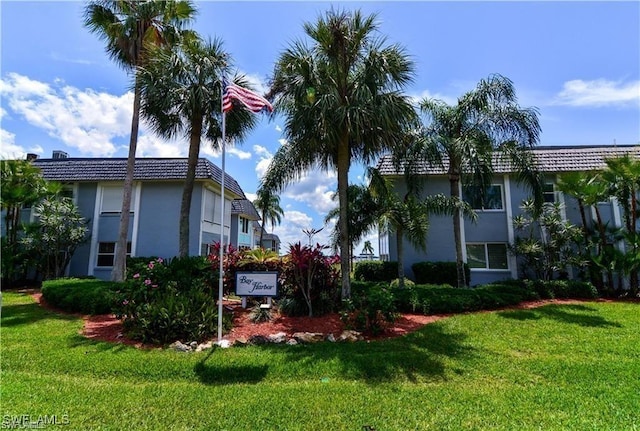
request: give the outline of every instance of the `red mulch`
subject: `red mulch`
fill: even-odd
[[[289,317],[278,315],[272,321],[259,323],[252,323],[249,318],[250,310],[242,309],[237,303],[229,304],[234,311],[233,326],[231,331],[222,338],[233,341],[239,338],[247,339],[254,335],[268,336],[279,332],[283,332],[290,336],[297,332],[309,332],[322,333],[326,335],[331,333],[337,338],[345,328],[337,313],[318,317]],[[122,335],[122,322],[113,315],[99,315],[95,316],[82,316],[84,323],[82,333],[85,337],[96,340],[133,345],[137,347],[144,347],[141,343],[128,339]],[[400,314],[400,316],[392,326],[387,328],[384,333],[376,337],[367,337],[367,339],[381,339],[397,337],[407,334],[416,330],[427,324],[449,317],[451,315],[438,315]],[[581,301],[569,300],[541,300],[522,303],[509,309],[528,309],[550,304],[564,304],[577,303]],[[62,312],[47,304],[39,291],[30,292],[33,298],[42,306],[57,312]]]

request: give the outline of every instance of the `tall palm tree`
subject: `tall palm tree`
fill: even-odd
[[[404,50],[397,45],[385,46],[385,39],[376,36],[378,28],[375,15],[364,17],[359,11],[353,12],[330,10],[314,23],[304,23],[304,31],[311,40],[310,45],[302,41],[293,42],[280,56],[275,66],[270,92],[274,102],[274,113],[284,117],[287,143],[278,150],[264,178],[264,186],[277,191],[310,169],[317,167],[327,170],[336,169],[340,210],[340,244],[342,272],[342,298],[350,297],[348,216],[347,212],[349,167],[354,159],[368,164],[383,151],[394,147],[400,134],[415,125],[416,115],[408,97],[401,93],[402,88],[413,79],[414,65]]]
[[[516,179],[529,185],[540,208],[542,204],[542,183],[540,174],[535,168],[534,158],[531,150],[539,141],[540,128],[536,108],[522,108],[518,106],[514,86],[510,80],[500,75],[492,75],[479,82],[476,88],[460,97],[455,105],[451,106],[439,100],[427,98],[421,102],[421,109],[426,118],[425,130],[426,146],[425,155],[435,158],[437,162],[446,166],[449,180],[451,197],[460,197],[460,183],[467,184],[475,183],[482,190],[488,185],[493,173],[493,154],[510,162],[515,169]],[[456,252],[458,287],[466,286],[462,253],[460,211],[455,211],[453,218],[453,227]]]
[[[366,240],[364,243],[362,253],[363,255],[372,256],[373,256],[374,252],[374,250],[370,240]]]
[[[189,145],[186,178],[184,184],[180,211],[179,232],[179,256],[189,256],[189,223],[191,202],[201,142],[203,137],[212,141],[215,147],[219,147],[222,139],[222,77],[226,75],[231,57],[222,49],[222,42],[218,40],[205,41],[195,37],[186,38],[177,46],[172,49],[158,49],[139,74],[139,82],[142,99],[142,114],[157,134],[166,138],[172,138],[180,135],[189,140]],[[243,139],[251,128],[256,124],[256,117],[248,110],[240,106],[226,113],[226,138]],[[243,77],[234,77],[234,83],[247,88],[248,84]]]
[[[633,293],[637,295],[639,286],[637,263],[639,259],[637,257],[640,253],[639,247],[640,243],[637,225],[638,215],[638,193],[640,190],[640,160],[632,158],[628,153],[621,157],[609,159],[606,162],[607,167],[602,174],[603,180],[609,185],[609,193],[615,197],[622,208],[627,236],[627,246],[626,255],[632,257],[636,257],[629,260],[636,267],[630,270],[630,286]]]
[[[140,90],[137,78],[137,69],[144,65],[148,57],[149,49],[153,46],[171,46],[184,34],[183,26],[195,16],[196,11],[190,0],[97,0],[89,2],[84,11],[84,24],[92,32],[97,34],[106,44],[106,50],[111,59],[126,70],[134,74],[134,98],[127,166],[123,189],[123,199],[117,244],[115,251],[114,264],[111,276],[113,281],[123,281],[126,269],[126,256],[130,211],[130,204],[135,164],[140,112]]]
[[[354,246],[366,235],[370,232],[377,222],[378,206],[366,185],[360,185],[350,184],[347,191],[348,199],[347,203],[349,248],[351,252],[350,266],[352,263]],[[331,245],[334,251],[339,249],[340,245],[340,206],[338,205],[327,213],[324,222],[328,223],[333,220],[337,221],[331,234]],[[337,192],[333,197],[334,201],[337,197]]]
[[[274,230],[276,224],[280,224],[284,214],[283,210],[280,206],[280,197],[267,188],[260,187],[257,193],[257,197],[254,201],[254,204],[261,214],[262,226],[259,243],[261,248],[263,245],[264,225],[269,222]]]
[[[473,220],[477,218],[470,206],[456,197],[448,197],[442,194],[431,195],[421,198],[421,184],[418,178],[414,177],[410,171],[405,172],[406,191],[402,195],[396,190],[392,181],[383,177],[376,168],[369,168],[370,188],[378,207],[378,222],[382,230],[395,232],[397,255],[399,288],[404,288],[404,241],[406,240],[418,250],[427,251],[427,235],[429,228],[429,215],[450,215],[461,212]]]

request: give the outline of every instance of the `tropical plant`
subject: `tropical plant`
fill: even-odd
[[[334,267],[338,260],[337,256],[325,256],[322,252],[330,247],[318,244],[314,246],[303,245],[299,242],[289,246],[289,251],[284,258],[284,263],[282,279],[285,303],[289,301],[298,302],[305,302],[309,317],[314,315],[314,310],[322,312],[331,311],[335,304],[335,295],[337,286],[338,276]],[[295,308],[288,305],[284,308],[296,312]],[[321,307],[321,310],[316,310],[317,306]]]
[[[368,234],[377,223],[378,213],[377,203],[366,185],[352,185],[348,186],[347,194],[348,196],[347,206],[348,212],[348,231],[350,251],[350,265],[353,258],[353,249],[357,243],[359,243],[364,236]],[[332,219],[337,221],[331,234],[331,246],[337,252],[340,245],[340,205],[329,211],[325,218],[325,223],[329,223]],[[337,198],[337,193],[333,198]]]
[[[253,203],[260,213],[261,214],[262,226],[260,232],[260,236],[259,243],[262,248],[263,246],[263,238],[265,230],[264,225],[269,221],[273,230],[276,224],[280,224],[284,213],[283,209],[280,206],[280,197],[271,190],[261,186],[257,191],[257,196]]]
[[[405,276],[404,269],[404,241],[408,240],[414,247],[422,251],[426,251],[427,245],[426,240],[429,227],[429,215],[433,214],[444,215],[450,215],[456,212],[461,212],[472,219],[476,220],[476,215],[469,205],[456,197],[448,197],[442,194],[431,195],[424,197],[420,197],[421,188],[419,182],[407,171],[405,176],[407,188],[405,193],[401,197],[394,188],[393,182],[383,177],[376,168],[370,168],[368,172],[371,179],[370,186],[372,193],[376,200],[378,208],[378,220],[382,231],[395,232],[397,252],[399,288],[403,288]]]
[[[538,143],[540,130],[536,108],[522,108],[518,105],[513,83],[508,79],[500,75],[492,75],[479,82],[476,88],[460,97],[455,105],[451,106],[440,100],[428,98],[421,101],[421,110],[425,116],[424,143],[424,156],[446,168],[450,184],[450,197],[460,198],[460,184],[476,184],[481,192],[488,186],[493,173],[494,156],[510,163],[515,171],[516,179],[530,186],[538,207],[542,205],[542,187],[541,176],[535,168],[533,154],[530,150]],[[460,215],[460,210],[455,210],[452,217],[459,287],[466,285],[463,263]]]
[[[34,210],[37,215],[37,221],[26,230],[22,243],[28,253],[33,257],[32,262],[35,269],[42,275],[44,280],[62,277],[76,249],[87,240],[88,227],[88,221],[80,215],[77,207],[70,198],[56,196],[44,199],[35,206]]]
[[[274,114],[285,118],[284,132],[287,142],[276,153],[263,180],[263,186],[276,191],[313,168],[337,171],[338,192],[340,208],[340,251],[342,271],[342,297],[350,296],[348,213],[348,174],[350,165],[355,159],[367,163],[373,160],[383,151],[393,148],[407,129],[415,129],[416,115],[409,98],[399,91],[413,79],[414,66],[407,54],[397,45],[385,45],[385,39],[376,37],[378,28],[375,15],[364,17],[359,11],[353,12],[330,10],[314,23],[305,23],[303,29],[312,42],[311,46],[303,41],[295,41],[280,55],[274,70],[270,94],[274,101]]]
[[[42,176],[39,169],[26,160],[0,160],[0,181],[2,185],[0,189],[0,208],[4,214],[3,233],[1,241],[1,270],[2,284],[6,286],[17,279],[20,273],[26,272],[27,257],[23,246],[20,242],[21,233],[25,228],[26,224],[20,215],[23,208],[32,208],[45,197],[51,196],[60,191],[60,184],[47,182]]]
[[[562,217],[562,204],[558,202],[544,204],[541,212],[537,212],[533,200],[529,199],[522,203],[523,214],[517,216],[513,218],[514,229],[521,233],[509,247],[510,251],[519,258],[523,259],[524,263],[521,267],[524,278],[535,278],[548,281],[557,278],[567,278],[568,267],[572,265],[579,267],[585,266],[587,259],[582,255],[576,253],[574,248],[582,239],[582,230]]]
[[[138,73],[139,68],[145,65],[149,57],[150,48],[154,46],[172,46],[186,33],[183,26],[193,18],[196,12],[190,0],[96,0],[88,3],[84,10],[84,25],[106,43],[106,51],[110,58],[126,70],[134,74],[134,92],[133,111],[126,172],[123,189],[123,200],[113,268],[111,277],[113,281],[124,281],[126,269],[126,254],[132,190],[140,115],[141,95]]]
[[[373,245],[372,247],[371,241],[367,240],[364,243],[363,248],[361,254],[369,256],[373,256],[374,252]]]
[[[606,160],[607,167],[602,174],[602,178],[608,185],[610,194],[615,197],[618,203],[622,207],[626,231],[626,253],[629,257],[622,269],[630,276],[630,287],[634,295],[638,295],[639,285],[638,272],[639,266],[638,262],[640,253],[640,241],[637,224],[640,213],[638,206],[638,194],[640,190],[640,160],[631,158],[628,154],[621,157]]]
[[[268,249],[260,248],[243,251],[238,265],[241,270],[260,271],[271,271],[278,270],[281,264],[281,260],[277,252]]]
[[[189,140],[187,170],[180,210],[179,233],[179,255],[183,257],[189,255],[189,220],[192,196],[201,142],[203,137],[211,141],[216,149],[220,147],[222,136],[222,78],[228,73],[230,57],[223,49],[221,41],[215,40],[206,42],[196,37],[183,38],[181,43],[171,49],[166,48],[154,49],[151,58],[139,72],[138,79],[142,101],[141,108],[143,117],[148,121],[155,133],[165,138],[183,137]],[[226,114],[226,138],[243,139],[256,122],[255,116],[248,110],[239,106]],[[246,88],[248,84],[243,77],[236,77],[233,82]]]

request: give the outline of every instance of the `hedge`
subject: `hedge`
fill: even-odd
[[[396,278],[397,278],[398,268],[398,262],[380,261],[365,261],[356,263],[354,270],[354,279],[358,281],[373,282],[390,282]]]
[[[42,287],[42,294],[44,299],[51,305],[65,311],[96,315],[111,313],[116,303],[116,293],[122,286],[122,284],[95,279],[65,278],[44,281]]]
[[[412,269],[416,284],[448,284],[452,286],[457,286],[457,269],[456,262],[442,261],[425,261],[412,264]],[[467,285],[469,284],[470,276],[470,271],[469,267],[465,262],[464,267]]]

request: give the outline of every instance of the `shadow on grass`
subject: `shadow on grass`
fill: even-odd
[[[79,319],[79,316],[57,313],[44,309],[35,303],[30,303],[28,304],[12,304],[2,305],[2,316],[1,323],[3,327],[11,327],[31,324],[43,320],[47,320],[54,319],[58,320],[71,321]]]
[[[334,343],[326,342],[310,345],[283,346],[267,345],[263,348],[276,350],[285,356],[283,363],[291,367],[303,370],[307,367],[312,368],[323,363],[336,364],[341,378],[361,380],[371,384],[398,381],[420,382],[447,379],[447,370],[459,374],[463,371],[447,364],[449,359],[462,359],[473,355],[473,349],[465,344],[466,334],[450,332],[446,326],[435,323],[426,326],[420,330],[407,336],[395,339],[379,341],[348,343]]]
[[[258,365],[252,366],[240,365],[232,366],[216,364],[214,360],[210,361],[209,360],[218,348],[214,347],[205,357],[194,366],[194,372],[202,383],[210,385],[241,384],[256,384],[263,380],[267,375],[268,365]]]
[[[578,304],[567,304],[565,305],[549,305],[534,309],[522,310],[511,310],[496,313],[500,316],[509,319],[524,321],[529,320],[538,320],[544,318],[555,320],[562,323],[574,324],[585,327],[623,327],[619,323],[610,321],[596,314],[598,309],[584,305]]]
[[[116,343],[108,341],[103,341],[91,339],[84,336],[80,334],[74,334],[68,338],[68,348],[91,347],[96,353],[103,352],[118,352],[123,351],[132,347],[122,343]]]

